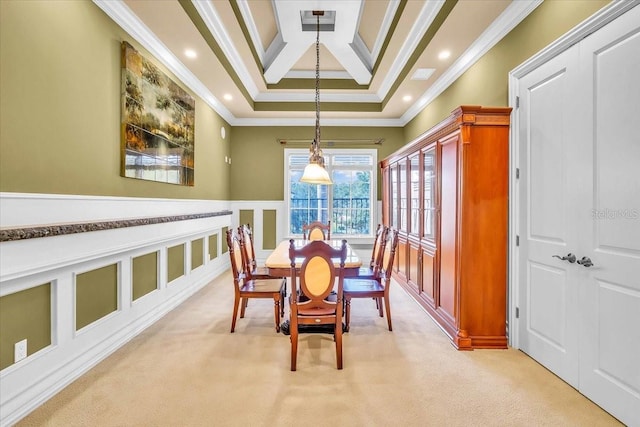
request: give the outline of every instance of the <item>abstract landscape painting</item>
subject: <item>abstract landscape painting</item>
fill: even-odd
[[[122,146],[121,175],[127,177],[190,186],[194,186],[194,135],[195,103],[194,98],[168,77],[155,65],[144,57],[127,42],[122,42]]]

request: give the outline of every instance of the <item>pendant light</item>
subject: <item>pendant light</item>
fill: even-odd
[[[320,113],[319,90],[319,44],[320,22],[320,16],[324,16],[324,11],[313,11],[313,15],[316,16],[317,21],[316,30],[317,35],[316,40],[316,64],[315,87],[315,110],[316,114],[315,127],[315,136],[310,147],[309,163],[305,168],[302,178],[299,181],[312,184],[332,185],[333,184],[325,167],[323,153],[319,147],[320,139],[320,125],[319,121]]]

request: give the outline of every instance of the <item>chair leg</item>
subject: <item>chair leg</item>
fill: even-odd
[[[274,310],[275,314],[276,332],[280,332],[280,295],[279,293],[274,296]]]
[[[347,296],[345,296],[345,331],[349,333],[350,321],[350,316],[351,306],[350,308],[351,302],[351,297]]]
[[[298,335],[298,327],[297,322],[290,321],[290,329],[291,351],[291,371],[296,371],[297,359]]]
[[[246,298],[242,298],[241,303],[241,305],[240,318],[244,318],[245,314],[245,310],[247,306],[248,300],[248,298],[244,297]]]
[[[392,324],[390,310],[390,306],[389,297],[387,296],[385,297],[384,298],[385,306],[388,324],[388,327],[389,331],[392,331]]]
[[[281,306],[280,304],[281,312],[281,317],[284,317],[285,306],[286,296],[286,279],[284,279],[285,281],[283,288],[280,294]]]
[[[240,303],[240,299],[239,295],[236,295],[234,301],[234,305],[232,321],[231,328],[230,332],[233,333],[235,329],[236,319],[237,318],[238,308]]]
[[[376,300],[377,305],[379,312],[379,316],[382,317],[383,317],[383,311],[382,298],[378,297]]]
[[[334,332],[334,338],[336,346],[336,350],[337,368],[339,370],[343,369],[342,343],[342,325],[336,324]]]

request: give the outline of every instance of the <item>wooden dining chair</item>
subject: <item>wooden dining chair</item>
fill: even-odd
[[[349,278],[345,278],[344,283],[345,317],[345,330],[348,331],[350,326],[351,302],[351,298],[374,298],[377,302],[380,317],[383,317],[382,308],[382,303],[384,302],[389,331],[392,331],[392,325],[390,309],[389,292],[391,281],[391,276],[398,240],[398,230],[388,230],[388,239],[385,244],[382,260],[382,269],[379,270],[376,278],[363,278],[357,277]]]
[[[231,333],[234,333],[239,307],[240,309],[240,318],[244,318],[246,308],[248,299],[255,298],[269,298],[274,300],[274,314],[276,327],[276,331],[280,332],[280,319],[283,312],[284,297],[286,278],[262,279],[250,279],[247,273],[248,264],[245,258],[242,246],[242,241],[239,235],[238,230],[234,228],[227,231],[227,240],[232,270],[234,286],[234,304],[232,321],[231,326]]]
[[[331,226],[331,220],[326,224],[319,221],[314,221],[308,224],[303,224],[303,239],[312,241],[315,240],[330,240]]]
[[[258,266],[256,261],[253,237],[253,233],[250,224],[244,224],[239,227],[238,232],[242,241],[242,246],[245,252],[245,258],[247,261],[248,273],[249,279],[265,279],[280,278],[283,276],[273,276],[269,274],[269,269],[264,266]]]
[[[344,239],[340,249],[335,248],[323,241],[313,241],[300,248],[296,249],[293,238],[290,242],[289,255],[291,263],[290,327],[291,351],[291,371],[296,371],[299,325],[327,325],[329,331],[333,334],[336,348],[337,369],[343,369],[342,345],[343,322],[343,293],[344,267],[347,254],[347,243]],[[339,259],[339,266],[335,267],[333,259]],[[332,294],[337,279],[337,289]],[[296,262],[301,263],[298,268]]]
[[[382,267],[381,265],[385,246],[387,238],[388,228],[382,224],[378,224],[373,245],[371,258],[368,266],[364,266],[359,269],[357,273],[357,278],[370,279],[378,278],[378,272]]]

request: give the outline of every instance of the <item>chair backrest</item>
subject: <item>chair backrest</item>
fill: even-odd
[[[291,297],[292,316],[296,315],[298,309],[313,310],[319,315],[327,315],[335,313],[341,320],[342,316],[342,304],[344,269],[347,252],[346,240],[342,241],[341,248],[337,249],[323,241],[312,241],[300,248],[295,248],[295,241],[291,238],[289,253],[291,264],[291,296],[304,295],[303,299]],[[337,297],[335,301],[328,297],[334,289],[337,277]],[[334,264],[334,259],[340,260],[338,269]],[[295,261],[300,262],[302,259],[299,271]]]
[[[239,286],[242,281],[246,278],[246,265],[242,245],[242,241],[236,228],[230,228],[227,232],[227,240],[228,250],[230,257],[232,272],[236,286]]]
[[[331,220],[326,224],[319,221],[315,221],[308,224],[303,224],[303,236],[304,240],[330,240],[330,236]]]
[[[373,245],[372,256],[369,264],[370,268],[375,270],[380,267],[383,253],[384,253],[385,244],[387,239],[388,228],[382,224],[378,224]]]
[[[389,229],[387,234],[388,236],[387,240],[385,244],[381,266],[383,270],[380,277],[388,282],[391,277],[396,250],[398,243],[398,230]]]
[[[240,237],[245,250],[246,259],[251,271],[257,267],[257,263],[255,257],[255,252],[253,240],[253,236],[250,224],[244,224],[239,226],[239,231]]]

